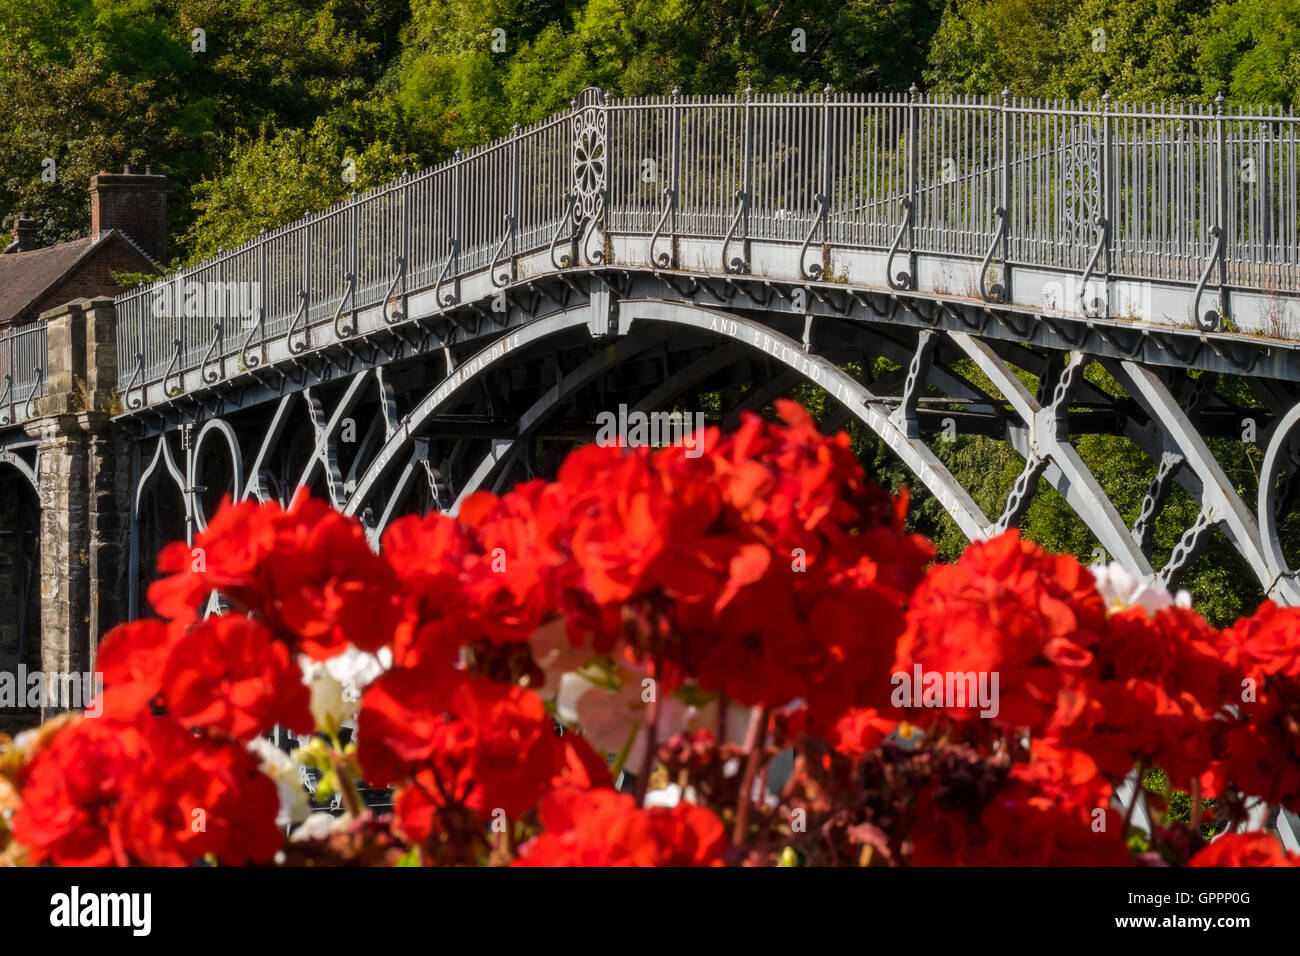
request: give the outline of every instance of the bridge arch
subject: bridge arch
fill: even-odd
[[[19,455],[15,454],[7,449],[0,449],[0,466],[7,466],[15,470],[24,478],[35,494],[38,501],[43,499],[41,493],[37,471],[37,466],[27,461]]]
[[[206,442],[212,434],[222,437],[229,452],[231,472],[231,479],[228,489],[233,498],[244,486],[243,461],[238,438],[233,427],[223,419],[210,419],[200,429],[194,440],[191,458],[189,464],[189,484],[194,522],[197,530],[201,531],[206,528],[208,518],[202,497],[197,490],[199,482],[204,473]]]
[[[785,365],[801,379],[820,386],[878,435],[941,503],[947,512],[970,539],[987,538],[992,524],[940,460],[920,441],[908,438],[880,398],[829,359],[806,351],[801,343],[748,316],[662,300],[626,300],[619,303],[622,338],[567,377],[528,411],[520,423],[521,435],[559,405],[564,394],[600,372],[656,343],[657,335],[643,335],[642,326],[688,327],[719,335]],[[372,497],[380,479],[407,455],[425,422],[447,406],[479,374],[507,359],[515,350],[594,320],[590,303],[536,319],[492,344],[454,370],[412,409],[370,464],[343,510],[357,515]],[[491,470],[499,449],[492,450],[470,479],[478,486]]]

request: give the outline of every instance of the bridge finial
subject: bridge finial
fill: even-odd
[[[521,127],[519,122],[517,121],[512,124],[512,133],[517,135]]]
[[[913,82],[908,89],[909,98],[913,100],[917,99],[919,92],[920,92],[918,86]]]
[[[1112,95],[1108,87],[1104,91],[1102,97],[1101,97],[1104,109],[1109,109],[1112,101]]]
[[[1221,114],[1224,112],[1224,105],[1226,102],[1226,98],[1224,93],[1221,89],[1217,94],[1214,100],[1216,111],[1216,113]]]
[[[1011,92],[1008,86],[1004,86],[1000,94],[1004,104],[1009,100],[1011,96]]]
[[[831,84],[827,83],[822,90],[824,97],[828,98],[832,95],[833,89]]]
[[[752,84],[748,83],[747,84],[744,91],[744,96],[747,101],[752,98],[753,89]]]

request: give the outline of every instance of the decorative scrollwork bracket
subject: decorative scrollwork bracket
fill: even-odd
[[[458,238],[452,237],[448,239],[449,253],[440,271],[433,287],[435,299],[440,310],[456,304],[459,300],[459,290],[454,285],[452,292],[444,297],[440,291],[445,281],[447,276],[458,256],[459,248]]]
[[[1222,263],[1224,239],[1224,231],[1220,226],[1216,225],[1211,228],[1210,233],[1213,243],[1211,256],[1199,280],[1195,291],[1192,311],[1197,327],[1203,331],[1219,331],[1222,319],[1221,309],[1209,309],[1203,315],[1200,310],[1200,303],[1211,275],[1217,265]]]
[[[656,254],[654,250],[657,241],[662,233],[663,228],[676,206],[676,192],[671,186],[666,186],[663,190],[665,201],[664,206],[650,239],[649,246],[649,257],[652,263],[660,268],[671,268],[675,263],[675,238],[670,236],[670,248],[668,252]]]
[[[886,261],[886,280],[890,288],[896,291],[907,291],[914,288],[915,279],[910,248],[907,253],[909,264],[908,269],[895,274],[893,266],[893,260],[900,250],[904,235],[908,233],[913,223],[914,205],[910,197],[903,197],[899,202],[904,214],[888,253]]]
[[[383,301],[383,316],[386,323],[392,325],[402,321],[407,317],[403,308],[389,308],[392,297],[399,284],[405,281],[407,258],[399,256],[396,260],[398,267],[397,272],[385,293]]]
[[[549,248],[550,261],[556,270],[562,270],[573,265],[573,260],[577,253],[571,249],[576,235],[576,231],[570,233],[566,240],[573,254],[556,258],[556,248],[565,226],[571,223],[575,200],[572,193],[566,192],[564,196],[565,209],[563,215],[557,223]]]
[[[299,292],[300,306],[286,332],[286,343],[291,354],[300,354],[308,348],[310,334],[307,324],[309,293],[304,290]],[[293,337],[299,324],[303,324],[303,340],[295,341]]]
[[[1099,300],[1090,300],[1088,287],[1102,254],[1106,249],[1109,232],[1109,223],[1105,217],[1099,216],[1095,220],[1095,246],[1082,276],[1079,295],[1083,313],[1090,318],[1109,317],[1109,292]]]
[[[604,238],[603,227],[606,205],[603,191],[597,198],[595,214],[588,218],[582,228],[578,247],[588,263],[592,265],[601,265],[605,263],[606,259],[603,242]],[[599,233],[602,237],[602,242],[599,248],[592,249],[590,245],[592,237]]]
[[[166,369],[162,381],[163,393],[168,397],[174,397],[181,394],[184,390],[183,372],[181,368],[182,348],[182,341],[178,336],[173,343],[173,356]],[[178,381],[174,389],[168,383],[174,372]]]
[[[987,286],[987,275],[991,265],[994,254],[1007,233],[1008,227],[1008,213],[1006,209],[1000,206],[993,211],[998,222],[994,235],[982,263],[979,275],[979,288],[982,297],[985,301],[1000,304],[1008,301],[1008,289],[1001,283],[995,283],[991,286]],[[1005,274],[1002,279],[1007,280]]]
[[[200,363],[200,377],[203,382],[210,384],[217,382],[222,376],[222,360],[219,352],[223,338],[223,330],[224,322],[219,318],[213,325],[213,337]],[[216,369],[209,369],[214,353],[216,353]]]
[[[344,276],[348,288],[340,300],[333,318],[333,326],[336,337],[341,339],[350,337],[357,332],[354,324],[345,322],[340,324],[345,305],[350,299],[355,307],[356,275],[352,271]]]
[[[734,237],[739,224],[748,211],[749,201],[749,194],[744,190],[737,190],[733,196],[739,202],[723,242],[721,252],[722,264],[725,272],[729,274],[741,274],[749,271],[749,264],[744,257],[735,257],[728,259],[728,248]]]
[[[515,233],[515,216],[507,214],[504,218],[505,224],[505,229],[499,244],[493,255],[489,270],[489,274],[492,284],[499,289],[505,287],[514,278],[514,260],[513,255],[508,256],[508,270],[498,275],[497,266],[502,263],[502,255]]]
[[[260,348],[256,354],[248,351],[254,336],[261,329],[263,341],[265,334],[265,309],[259,309],[258,320],[251,328],[242,343],[238,356],[238,363],[241,369],[254,369],[261,365],[263,361]]]
[[[142,379],[144,371],[144,358],[143,353],[137,353],[137,363],[136,368],[128,382],[124,392],[126,409],[133,410],[141,408],[144,402],[145,394],[145,387],[141,381],[139,397],[132,398],[132,392],[138,382]]]
[[[820,228],[824,233],[829,205],[828,197],[819,193],[815,198],[816,212],[813,222],[800,249],[799,258],[799,266],[801,275],[805,280],[818,281],[823,275],[825,270],[821,262],[807,264],[806,255],[814,236]]]

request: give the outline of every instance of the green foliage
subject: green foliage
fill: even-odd
[[[312,127],[318,117],[335,111],[366,113],[362,101],[382,78],[386,60],[394,55],[401,7],[353,0],[43,0],[0,0],[0,112],[8,120],[0,129],[0,220],[11,220],[19,209],[38,220],[40,241],[51,244],[85,233],[88,220],[88,179],[98,169],[120,169],[125,162],[154,164],[177,184],[176,199],[169,206],[174,234],[182,233],[194,218],[188,188],[218,167],[222,156],[264,127]],[[56,162],[53,184],[40,178],[47,156]],[[192,50],[194,29],[203,29],[205,50]]]
[[[345,151],[369,174],[431,163],[565,107],[584,87],[596,85],[619,95],[736,93],[750,84],[759,92],[902,89],[919,80],[939,90],[994,93],[1005,85],[1022,95],[1095,96],[1108,86],[1121,97],[1208,97],[1221,87],[1238,99],[1294,103],[1300,86],[1300,0],[740,0],[408,0],[42,0],[0,0],[0,156],[0,222],[9,222],[20,209],[38,220],[40,241],[51,244],[85,232],[89,175],[127,163],[153,163],[176,183],[169,208],[181,258],[190,260],[342,196],[351,185],[337,175]],[[46,158],[57,164],[53,184],[40,178]]]
[[[1166,798],[1167,808],[1164,815],[1167,822],[1184,822],[1190,820],[1192,805],[1191,795],[1187,792],[1171,786],[1167,774],[1159,768],[1148,768],[1143,777],[1143,787],[1147,792]],[[1214,809],[1220,802],[1214,799],[1203,799],[1202,806],[1202,822],[1199,828],[1201,837],[1207,841],[1214,836],[1219,829],[1226,825],[1225,821],[1212,819]]]
[[[361,147],[350,147],[341,131],[321,120],[309,131],[290,129],[271,134],[264,128],[256,138],[239,142],[218,175],[195,184],[194,194],[195,221],[186,240],[193,256],[200,258],[214,254],[219,248],[230,248],[255,236],[261,229],[269,229],[344,199],[351,190],[361,191],[382,184],[415,167],[413,158],[380,141]],[[349,183],[342,178],[345,167],[355,171],[355,180]]]
[[[978,0],[950,0],[931,45],[926,80],[939,90],[988,94],[1007,86],[1017,95],[1082,98],[1096,98],[1108,88],[1116,98],[1136,100],[1187,99],[1210,100],[1221,89],[1242,103],[1296,103],[1300,87],[1300,0]]]
[[[598,86],[619,95],[739,93],[749,84],[758,92],[903,90],[914,80],[936,91],[1095,98],[1108,88],[1118,99],[1210,98],[1222,88],[1236,101],[1295,104],[1300,96],[1300,0],[610,0],[40,0],[0,0],[0,223],[22,210],[39,221],[39,240],[49,244],[84,234],[88,218],[87,180],[97,170],[152,162],[176,184],[169,206],[179,260],[198,259],[392,178],[562,109],[586,86]],[[1001,439],[960,434],[930,445],[989,517],[1000,515],[1024,461]],[[1200,608],[1217,623],[1251,611],[1262,595],[1235,550],[1217,532],[1183,578]],[[882,485],[912,489],[912,525],[935,540],[943,560],[955,559],[966,541],[949,515],[871,432],[850,417],[852,445]],[[1128,525],[1134,521],[1155,466],[1126,439],[1092,434],[1074,445]],[[1099,544],[1056,491],[1041,482],[1020,526],[1032,540],[1092,562]],[[1155,560],[1162,564],[1197,515],[1195,500],[1177,489],[1153,525]],[[1259,450],[1225,436],[1209,443],[1233,483],[1251,501],[1258,480]],[[898,384],[903,371],[882,359],[848,367],[865,382]],[[798,394],[825,422],[840,413],[823,391],[805,386]],[[1293,562],[1300,557],[1300,513],[1282,522],[1282,544]],[[1225,378],[1217,388],[1239,406],[1256,403],[1247,389]],[[1117,384],[1095,364],[1084,371],[1091,384],[1120,396]],[[711,415],[733,406],[741,391],[704,396]],[[998,392],[971,366],[958,369],[991,394]],[[57,164],[53,183],[40,178],[47,157]]]
[[[421,139],[444,148],[465,147],[561,109],[586,86],[598,86],[619,95],[667,94],[676,85],[685,93],[738,93],[748,84],[763,92],[820,90],[827,82],[842,90],[902,89],[919,76],[927,40],[938,20],[938,0],[802,0],[791,4],[766,0],[727,0],[715,3],[635,0],[590,0],[570,3],[541,0],[493,0],[484,4],[458,0],[412,0],[412,17],[403,35],[398,100],[407,119],[419,128]],[[504,30],[505,51],[493,50],[493,30]],[[804,49],[796,50],[795,29],[804,30]]]
[[[1224,89],[1232,99],[1242,102],[1300,105],[1300,0],[1236,0],[1215,5],[1203,19],[1198,30],[1199,50],[1196,66],[1204,93]]]

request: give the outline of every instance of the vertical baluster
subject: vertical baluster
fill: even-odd
[[[1102,314],[1108,318],[1110,314],[1110,290],[1112,227],[1115,203],[1112,162],[1112,97],[1107,89],[1102,98],[1101,199],[1101,211],[1098,226],[1102,251],[1100,262],[1103,280],[1103,305]]]
[[[350,284],[351,323],[347,330],[348,335],[354,334],[358,331],[357,322],[358,317],[357,292],[363,277],[362,272],[360,222],[361,214],[361,199],[354,190],[351,199],[351,205],[349,222],[351,227],[350,245],[351,249],[351,267],[345,278]]]
[[[1001,176],[999,186],[1001,209],[1000,215],[1002,272],[1001,282],[1002,290],[1001,301],[1010,302],[1012,297],[1011,272],[1009,249],[1009,242],[1012,202],[1011,132],[1010,91],[1008,87],[1003,87],[1000,99],[1001,160]]]
[[[1226,288],[1226,260],[1230,239],[1235,239],[1235,235],[1229,231],[1227,186],[1227,132],[1224,106],[1225,98],[1221,92],[1215,97],[1216,155],[1216,218],[1221,234],[1219,238],[1217,269],[1219,320],[1228,315],[1228,304]]]
[[[410,232],[411,219],[410,208],[416,183],[409,173],[404,173],[401,186],[398,193],[399,197],[400,236],[399,257],[397,262],[400,275],[399,285],[400,319],[408,318],[408,302],[407,298],[411,263]]]
[[[303,258],[303,278],[300,307],[303,311],[303,319],[304,347],[310,347],[311,339],[312,257],[313,241],[317,226],[322,220],[318,217],[309,221],[304,233]]]
[[[267,261],[269,241],[264,237],[258,244],[258,257],[257,264],[258,274],[259,302],[258,317],[259,337],[258,352],[259,360],[256,364],[261,364],[267,360],[267,356],[265,352],[266,328],[268,313],[267,301],[269,297]]]
[[[681,96],[679,88],[674,86],[672,92],[672,104],[671,187],[674,191],[674,199],[669,217],[670,227],[670,265],[675,269],[677,261],[678,209],[682,198],[682,115]]]
[[[511,207],[509,228],[510,232],[509,246],[510,254],[510,277],[512,282],[516,276],[516,257],[518,253],[518,225],[521,215],[522,139],[520,123],[515,122],[512,127],[511,160]]]
[[[914,83],[910,86],[907,113],[907,159],[906,184],[908,199],[907,217],[905,229],[906,233],[909,288],[915,288],[915,246],[917,218],[920,212],[917,180],[919,156],[919,118],[918,88]]]
[[[6,379],[6,391],[8,395],[9,410],[8,415],[8,423],[16,422],[14,400],[14,394],[19,384],[15,359],[16,347],[15,342],[16,336],[12,330],[6,337],[8,346],[8,359]]]

